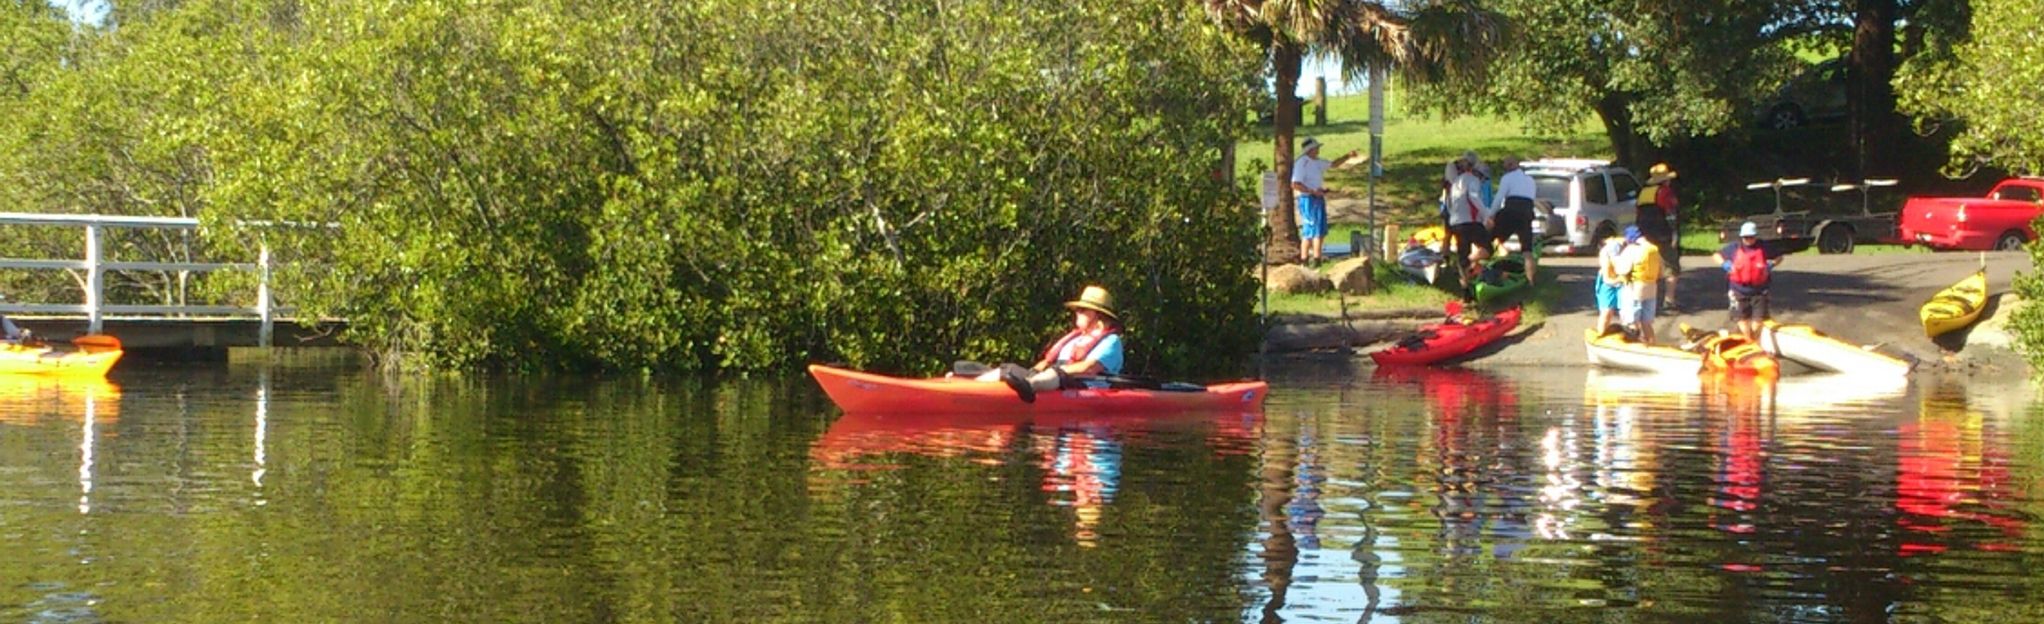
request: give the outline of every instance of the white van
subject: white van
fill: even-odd
[[[1586,253],[1592,251],[1597,242],[1619,233],[1635,221],[1635,206],[1641,185],[1627,169],[1610,165],[1609,161],[1580,159],[1544,159],[1524,162],[1520,165],[1536,184],[1536,218],[1533,225],[1534,236],[1544,242],[1552,240],[1565,243],[1571,253]]]

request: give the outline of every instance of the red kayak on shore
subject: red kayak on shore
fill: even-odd
[[[1371,357],[1379,366],[1402,365],[1427,365],[1466,355],[1508,333],[1520,323],[1523,309],[1516,306],[1484,319],[1466,323],[1453,320],[1424,327],[1391,347],[1371,353]],[[1451,303],[1448,310],[1450,315],[1459,314],[1459,305]]]
[[[1033,403],[1024,402],[1006,384],[961,378],[901,378],[812,364],[808,369],[834,403],[847,412],[935,413],[1094,412],[1116,413],[1203,410],[1260,410],[1269,386],[1262,380],[1212,385],[1193,390],[1120,388],[1039,391]]]

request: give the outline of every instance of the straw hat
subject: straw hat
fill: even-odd
[[[1092,285],[1085,286],[1077,300],[1067,302],[1064,306],[1070,309],[1085,309],[1099,313],[1112,320],[1119,321],[1118,315],[1113,310],[1112,296],[1103,287]]]
[[[1674,170],[1666,163],[1658,163],[1650,167],[1648,184],[1655,184],[1678,178],[1678,173]]]

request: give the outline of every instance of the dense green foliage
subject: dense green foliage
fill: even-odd
[[[1916,115],[1922,125],[1957,121],[1963,128],[1951,144],[1950,173],[1972,173],[1984,165],[2014,173],[2044,174],[2044,119],[2037,112],[2044,109],[2044,95],[2034,85],[2044,84],[2044,41],[2036,34],[2044,28],[2044,17],[2031,2],[2020,0],[1973,0],[1969,36],[1951,47],[1950,54],[1934,56],[1905,67],[1897,86],[1903,108]],[[2044,301],[2044,277],[2034,272],[2017,275],[2013,284],[2018,295],[2033,304],[2020,307],[2010,320],[2019,345],[2034,370],[2044,370],[2044,307],[2033,302]],[[2027,248],[2034,264],[2044,270],[2044,246],[2033,244]]]
[[[7,199],[23,210],[201,215],[214,254],[249,260],[259,239],[280,253],[280,298],[307,314],[348,318],[347,336],[377,353],[439,365],[756,370],[815,360],[924,371],[952,358],[1020,359],[1068,319],[1058,305],[1088,282],[1113,289],[1136,340],[1135,366],[1192,366],[1245,352],[1253,337],[1254,215],[1249,202],[1211,175],[1222,149],[1240,135],[1256,62],[1245,48],[1186,2],[1022,1],[949,5],[901,1],[622,3],[573,0],[492,1],[204,0],[120,15],[119,28],[87,29],[43,47],[76,51],[34,68],[15,114],[0,113]],[[243,228],[249,221],[341,224],[339,228]],[[46,19],[40,37],[69,25]]]
[[[1494,4],[1516,28],[1484,82],[1451,81],[1414,91],[1413,105],[1447,114],[1494,113],[1521,120],[1534,130],[1551,133],[1571,129],[1589,114],[1601,120],[1620,162],[1637,162],[1651,145],[1666,145],[1682,138],[1715,135],[1741,126],[1747,119],[1747,105],[1786,75],[1792,59],[1786,47],[1773,44],[1784,34],[1772,28],[1792,18],[1799,3],[1718,1],[1671,4],[1628,0],[1500,0]]]

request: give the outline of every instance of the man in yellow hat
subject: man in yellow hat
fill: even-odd
[[[1027,369],[1010,362],[991,369],[974,362],[954,363],[954,373],[972,376],[979,381],[1000,381],[1006,383],[1026,402],[1033,402],[1037,391],[1084,387],[1091,385],[1105,386],[1104,382],[1090,383],[1082,377],[1120,374],[1124,358],[1124,347],[1119,333],[1120,323],[1108,291],[1097,285],[1085,286],[1078,298],[1064,305],[1074,313],[1073,329],[1052,343],[1035,364]]]
[[[1636,224],[1643,236],[1660,250],[1662,268],[1659,298],[1662,309],[1673,311],[1677,279],[1680,272],[1679,221],[1679,201],[1672,184],[1678,173],[1666,163],[1657,163],[1650,168],[1648,178],[1639,193],[1636,203]]]

